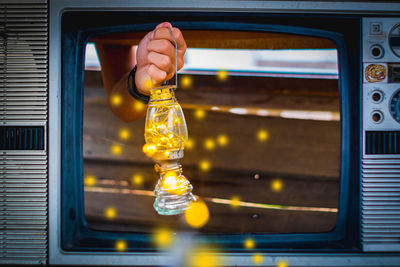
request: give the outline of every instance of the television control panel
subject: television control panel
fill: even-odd
[[[400,18],[364,18],[363,21],[363,114],[363,127],[365,131],[400,131]]]

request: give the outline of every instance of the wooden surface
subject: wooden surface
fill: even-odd
[[[231,48],[236,49],[240,48],[249,49],[308,49],[312,48],[316,49],[325,48],[336,48],[335,44],[331,41],[326,39],[290,34],[253,32],[229,31],[218,31],[184,30],[182,32],[188,47],[195,48],[223,48],[227,49]],[[108,44],[127,45],[137,45],[141,39],[145,36],[146,32],[132,32],[130,33],[124,33],[105,35],[94,38],[90,41]]]
[[[196,119],[194,108],[209,105],[268,108],[276,107],[299,110],[321,110],[338,112],[337,89],[330,80],[320,81],[291,81],[274,78],[248,80],[249,88],[232,80],[220,86],[212,77],[196,77],[191,90],[178,90],[177,97],[184,109],[190,137],[196,142],[193,150],[185,150],[185,156],[182,162],[184,173],[194,186],[194,194],[207,198],[219,198],[229,200],[235,195],[245,202],[287,205],[302,207],[314,207],[337,208],[339,189],[339,147],[340,137],[338,121],[319,121],[232,114],[223,112],[207,111],[204,120]],[[85,191],[85,213],[90,226],[105,229],[132,231],[150,231],[164,223],[178,229],[188,229],[182,216],[161,216],[156,214],[153,208],[154,197],[150,195],[158,178],[153,169],[153,162],[142,154],[144,118],[128,123],[122,122],[111,113],[106,104],[104,90],[101,86],[101,75],[97,72],[87,72],[85,82],[84,121],[83,146],[85,175],[96,175],[98,183]],[[337,213],[333,212],[292,211],[242,207],[234,209],[230,206],[206,201],[210,212],[210,222],[200,231],[209,232],[313,232],[328,231],[335,226]],[[225,147],[216,146],[212,151],[204,148],[204,141],[209,138],[215,140],[219,134],[225,134],[229,139],[229,144]],[[104,210],[108,205],[117,208],[117,217],[111,221],[104,218]],[[277,177],[283,182],[283,190],[278,193],[271,190],[271,182]],[[202,173],[197,164],[204,159],[211,161],[211,171]],[[256,138],[258,129],[266,129],[270,135],[266,142],[261,142]],[[134,174],[141,174],[144,178],[144,183],[138,187],[129,181]],[[130,130],[131,138],[125,141],[119,139],[118,134],[123,127]],[[122,145],[121,155],[112,155],[109,148],[114,144]],[[137,194],[133,189],[143,190],[146,194]],[[317,85],[307,87],[307,83]],[[257,173],[259,179],[254,178]]]

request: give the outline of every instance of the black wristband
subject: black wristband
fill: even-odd
[[[135,79],[135,74],[137,69],[137,65],[135,65],[135,66],[131,71],[128,76],[127,80],[127,84],[128,92],[137,100],[145,104],[148,104],[150,97],[147,95],[141,94],[138,90],[136,86]],[[132,83],[131,81],[132,79]]]

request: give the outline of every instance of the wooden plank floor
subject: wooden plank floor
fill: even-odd
[[[307,232],[323,232],[331,230],[336,223],[339,194],[339,177],[340,137],[338,121],[327,121],[288,119],[279,117],[267,117],[248,115],[239,115],[225,112],[207,111],[204,119],[198,120],[195,114],[199,99],[193,100],[189,93],[182,92],[182,97],[178,99],[184,108],[190,138],[194,139],[194,148],[186,151],[182,162],[184,173],[194,186],[193,193],[205,199],[210,212],[210,220],[200,231],[215,233],[238,233],[263,232],[284,233]],[[85,89],[83,147],[85,175],[94,175],[97,179],[96,185],[85,188],[85,213],[89,226],[97,229],[146,232],[162,225],[167,225],[176,229],[189,229],[182,216],[158,216],[153,208],[154,198],[151,193],[158,178],[153,168],[153,162],[142,154],[144,119],[140,119],[130,123],[125,123],[116,118],[107,107],[99,73],[91,73],[86,80]],[[270,204],[309,208],[313,207],[330,208],[329,212],[282,210],[241,206],[237,208],[224,204],[213,202],[213,198],[229,200],[234,196],[247,203]],[[328,102],[333,112],[338,98],[333,94],[320,95],[320,101],[311,105],[299,100],[308,98],[301,96],[295,101],[289,99],[294,96],[289,94],[288,98],[280,100],[286,103],[297,103],[296,107],[302,106],[319,110],[318,106]],[[114,220],[105,219],[104,210],[108,207],[113,207],[118,212]],[[211,170],[205,173],[199,169],[199,164],[203,159],[211,163]],[[271,184],[276,178],[282,182],[283,188],[280,193],[271,189]],[[257,132],[262,129],[268,132],[268,138],[264,143],[257,140]],[[132,136],[127,140],[122,140],[118,137],[120,129],[128,129]],[[224,147],[218,145],[217,139],[220,134],[225,134],[229,141]],[[131,177],[139,173],[143,178],[143,183],[139,185],[132,184]],[[118,156],[110,153],[111,146],[118,144],[123,150]],[[215,142],[214,150],[205,148],[204,142],[209,139]],[[235,105],[238,95],[230,102],[224,99],[224,105]],[[242,92],[242,97],[247,99],[246,92]],[[207,104],[208,96],[203,99]]]

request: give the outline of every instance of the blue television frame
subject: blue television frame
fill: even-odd
[[[127,242],[127,252],[146,252],[155,251],[150,234],[138,233],[99,231],[88,228],[84,214],[83,171],[82,136],[84,64],[85,47],[90,38],[98,35],[134,31],[150,31],[161,21],[169,21],[175,26],[183,30],[232,30],[286,33],[326,38],[334,42],[337,47],[339,60],[339,82],[341,129],[340,191],[339,200],[339,208],[336,227],[332,231],[323,233],[275,234],[202,234],[199,240],[216,245],[225,252],[243,252],[243,240],[250,236],[255,240],[259,251],[334,252],[360,252],[360,160],[361,156],[360,145],[362,133],[361,120],[361,98],[360,33],[361,17],[354,15],[350,16],[306,15],[292,14],[222,13],[182,12],[164,14],[160,12],[87,12],[69,11],[62,15],[62,88],[61,101],[62,105],[61,168],[61,205],[62,249],[69,251],[115,251],[115,242],[122,239]]]

